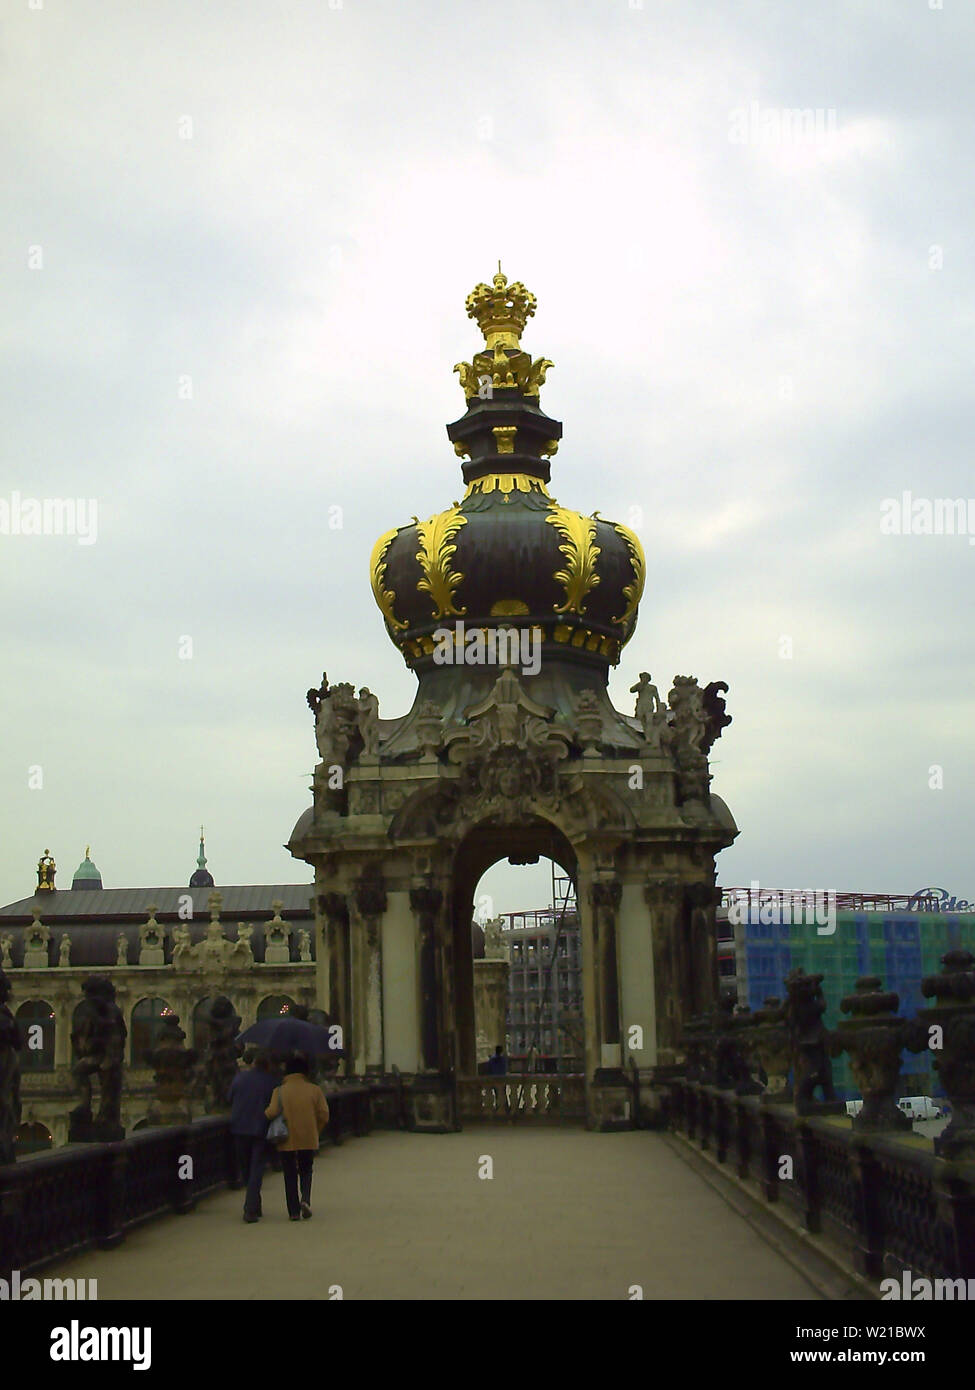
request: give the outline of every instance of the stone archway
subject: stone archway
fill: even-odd
[[[569,841],[556,825],[540,817],[516,826],[481,823],[470,830],[455,851],[452,874],[451,915],[453,978],[456,1022],[454,1068],[460,1075],[471,1076],[476,1072],[473,961],[470,926],[474,905],[474,892],[484,873],[495,864],[506,859],[513,863],[532,863],[541,858],[553,859],[575,883],[578,872],[577,857]]]

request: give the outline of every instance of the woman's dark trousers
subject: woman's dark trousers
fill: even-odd
[[[299,1188],[300,1182],[300,1201],[310,1204],[314,1156],[315,1150],[279,1150],[284,1177],[286,1200],[289,1216],[296,1217],[300,1215]]]

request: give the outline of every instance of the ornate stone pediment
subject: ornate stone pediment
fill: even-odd
[[[491,816],[504,822],[516,819],[535,807],[554,812],[561,798],[557,764],[568,756],[573,741],[571,732],[553,721],[555,711],[530,699],[513,670],[503,670],[486,698],[466,710],[466,726],[449,731],[443,739],[449,761],[462,769],[457,790],[465,815]]]
[[[218,973],[229,968],[247,968],[253,964],[253,955],[247,940],[232,941],[224,936],[220,920],[222,896],[215,890],[208,899],[211,920],[208,924],[205,937],[194,945],[189,944],[189,931],[184,927],[174,928],[172,960],[174,969],[181,971],[205,971]]]

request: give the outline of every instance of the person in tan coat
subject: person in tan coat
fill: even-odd
[[[314,1156],[319,1146],[319,1137],[329,1118],[328,1106],[322,1089],[308,1079],[309,1061],[302,1054],[294,1054],[288,1061],[285,1075],[280,1086],[275,1089],[265,1113],[269,1121],[283,1112],[289,1136],[278,1145],[283,1170],[287,1208],[290,1220],[309,1219],[312,1215],[310,1200]]]

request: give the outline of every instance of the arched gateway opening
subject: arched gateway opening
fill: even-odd
[[[471,929],[476,903],[476,890],[484,875],[493,865],[506,860],[514,865],[532,863],[544,858],[554,861],[575,885],[578,871],[576,856],[567,838],[556,826],[538,817],[518,827],[489,825],[478,826],[466,836],[457,850],[454,861],[452,919],[457,1022],[455,1063],[459,1076],[471,1077],[477,1073],[479,1061],[476,1050],[475,984]]]
[[[584,1106],[588,1124],[603,1129],[639,1122],[633,1098],[653,1109],[654,1085],[679,1061],[683,1023],[717,1002],[715,854],[738,834],[728,810],[710,790],[709,751],[727,722],[720,681],[702,688],[693,676],[676,676],[667,699],[636,662],[625,678],[636,698],[632,715],[613,706],[607,677],[634,636],[647,567],[640,541],[628,527],[601,517],[589,495],[581,512],[559,504],[548,488],[563,426],[542,411],[539,396],[550,361],[521,350],[520,337],[536,307],[532,294],[500,273],[475,288],[465,306],[485,336],[485,348],[457,367],[467,409],[446,431],[461,464],[464,495],[439,514],[384,531],[371,552],[370,579],[387,634],[418,681],[412,708],[396,718],[380,718],[378,697],[367,688],[323,679],[307,693],[319,755],[312,786],[314,803],[296,823],[287,847],[315,869],[317,1004],[342,1026],[346,1073],[395,1081],[413,1128],[450,1129],[459,1124],[458,1085],[477,1071],[470,927],[476,883],[490,863],[548,856],[562,866],[576,887],[582,960]]]

